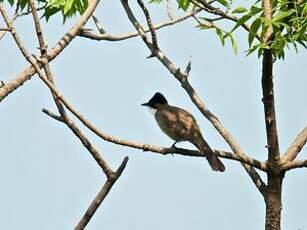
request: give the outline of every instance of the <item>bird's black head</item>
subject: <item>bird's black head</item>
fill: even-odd
[[[168,103],[166,99],[161,93],[157,92],[158,93],[155,93],[153,97],[147,102],[142,104],[142,106],[147,106],[151,108],[157,109],[159,105],[163,105],[168,104]]]

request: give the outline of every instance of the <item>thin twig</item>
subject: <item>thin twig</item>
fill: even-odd
[[[92,16],[92,18],[100,34],[106,34],[106,32],[103,28],[100,22],[96,16],[95,15],[94,13]]]
[[[87,29],[82,29],[79,34],[79,36],[95,40],[117,41],[120,41],[128,39],[139,36],[139,33],[136,31],[131,32],[119,35],[114,35],[106,33],[107,34],[98,34],[91,31]],[[199,9],[197,10],[193,10],[189,12],[182,16],[177,17],[171,20],[168,20],[164,22],[159,23],[155,25],[152,27],[156,30],[172,25],[174,25],[183,21],[200,12],[201,10]],[[145,32],[149,32],[149,27],[145,28],[143,27]]]
[[[41,27],[39,17],[36,8],[34,0],[29,0],[29,5],[31,9],[34,22],[37,36],[39,43],[39,47],[41,55],[40,61],[43,65],[44,70],[47,78],[49,82],[51,82],[55,87],[55,82],[53,77],[52,74],[47,55],[47,42],[45,41],[43,32]],[[66,117],[66,113],[63,107],[63,106],[53,93],[52,95],[55,103],[62,118],[64,121]]]
[[[190,0],[193,4],[207,12],[216,15],[221,16],[222,18],[230,20],[234,22],[238,22],[240,19],[238,17],[227,12],[225,12],[218,8],[211,5],[213,3],[211,2],[207,2],[204,0]],[[247,31],[249,32],[250,31],[250,27],[248,24],[244,23],[240,26],[242,27]],[[254,36],[260,41],[260,37],[258,33]]]
[[[28,15],[32,12],[29,10],[28,11],[15,13],[11,20],[12,20],[13,23],[17,18]],[[1,40],[8,31],[3,31],[5,32],[0,32],[0,40]],[[44,9],[46,7],[44,6],[36,8],[37,11],[40,11]]]
[[[285,164],[294,160],[297,156],[301,150],[305,145],[307,141],[307,127],[305,127],[297,136],[284,155],[281,160],[281,164]]]
[[[160,50],[155,55],[160,61],[170,72],[180,83],[190,97],[192,101],[202,113],[213,125],[225,140],[231,148],[235,154],[243,160],[247,157],[244,152],[236,141],[228,131],[224,127],[215,115],[212,114],[201,100],[197,94],[194,89],[190,84],[187,79],[187,75],[183,72]],[[261,178],[254,168],[247,164],[243,164],[243,166],[262,195],[265,197],[266,191],[266,185]],[[126,12],[129,19],[139,33],[148,48],[152,51],[152,47],[150,42],[143,37],[145,37],[139,27],[139,23],[134,16],[129,5],[127,0],[120,0]]]
[[[137,1],[145,16],[147,23],[148,26],[151,34],[152,42],[153,47],[154,51],[159,49],[158,46],[157,37],[156,32],[153,26],[152,20],[150,16],[149,12],[147,8],[142,0],[137,0]]]
[[[167,14],[169,18],[169,19],[173,20],[174,19],[174,15],[172,3],[172,0],[167,0]]]
[[[57,98],[62,96],[57,94],[57,91],[53,84],[49,81],[43,72],[38,65],[34,57],[27,51],[15,29],[12,24],[1,2],[0,5],[0,12],[2,15],[8,27],[11,28],[11,32],[15,41],[16,44],[25,58],[33,67],[39,76]],[[81,131],[71,120],[66,117],[65,122],[66,124],[73,132],[79,139],[82,143],[89,151],[93,157],[107,176],[107,178],[111,176],[113,172],[111,168],[110,168],[105,160],[101,157],[99,153],[96,149],[89,141],[86,137]]]
[[[108,179],[103,186],[99,192],[91,203],[84,215],[74,229],[77,230],[83,230],[86,226],[95,213],[98,208],[105,198],[110,191],[115,182],[116,182],[121,175],[126,166],[126,165],[128,161],[128,157],[125,157],[121,164],[117,170],[113,175],[113,176]]]
[[[56,44],[53,48],[49,50],[47,54],[48,59],[49,63],[51,61],[61,53],[65,48],[78,34],[81,29],[86,23],[91,16],[100,1],[101,0],[90,0],[88,6],[86,10],[79,19],[68,31]],[[0,102],[7,96],[15,90],[24,84],[26,81],[31,79],[32,77],[36,72],[33,66],[31,64],[30,66],[24,69],[21,73],[17,75],[17,77],[6,84],[5,86],[0,89]],[[41,63],[36,63],[41,69],[42,67]]]

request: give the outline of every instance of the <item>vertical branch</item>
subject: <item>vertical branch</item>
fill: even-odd
[[[34,0],[29,0],[29,6],[30,6],[34,22],[40,49],[41,57],[41,62],[42,62],[46,77],[47,77],[48,81],[54,85],[55,87],[55,82],[53,76],[52,77],[52,72],[50,68],[49,61],[47,55],[47,42],[45,41],[43,32],[41,28],[40,22],[37,11],[36,9]],[[65,110],[63,106],[53,93],[51,92],[55,103],[57,107],[59,112],[64,119],[66,116]]]
[[[149,12],[144,3],[142,0],[137,0],[138,3],[142,10],[144,14],[150,31],[152,40],[152,43],[154,51],[157,50],[158,50],[158,45],[156,32],[153,26],[153,25]]]
[[[264,105],[265,118],[266,128],[267,141],[268,155],[269,163],[273,170],[278,171],[278,167],[280,159],[279,145],[275,111],[274,93],[273,82],[273,59],[272,50],[268,48],[264,52],[263,56],[262,69],[262,88],[263,96],[262,100]],[[271,0],[263,0],[264,15],[266,20],[269,21],[272,19],[272,6]],[[267,44],[272,37],[272,32],[271,27],[263,29],[266,29],[264,37],[264,40]]]
[[[280,155],[275,110],[273,78],[273,56],[272,51],[269,47],[270,40],[273,38],[273,34],[271,26],[264,27],[264,41],[267,45],[267,48],[264,52],[262,66],[262,85],[263,99],[262,99],[264,106],[266,130],[268,154],[268,166],[267,181],[268,179],[266,198],[265,196],[266,212],[265,230],[280,230],[281,226],[282,195],[282,185],[284,174],[281,170]],[[271,0],[263,0],[264,15],[267,22],[272,19],[272,4]]]
[[[273,81],[273,57],[270,49],[264,51],[262,67],[262,83],[263,99],[262,99],[264,106],[265,117],[266,131],[267,139],[268,157],[270,166],[272,166],[274,170],[277,170],[280,158],[277,127],[276,121],[275,108],[274,96]]]

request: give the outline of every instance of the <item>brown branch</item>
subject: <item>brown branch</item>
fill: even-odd
[[[287,163],[281,167],[282,172],[283,171],[287,171],[293,169],[300,168],[304,168],[302,167],[306,168],[307,166],[307,160],[294,160],[296,161],[292,161]]]
[[[139,34],[136,30],[136,32],[131,32],[120,35],[112,35],[107,33],[105,34],[98,34],[93,32],[86,29],[82,29],[78,34],[79,36],[95,40],[117,41],[120,41],[139,36]],[[155,25],[152,27],[156,30],[172,25],[174,25],[183,21],[200,12],[200,10],[194,10],[182,16],[177,17]],[[144,28],[144,32],[149,32],[149,28]]]
[[[74,229],[77,230],[83,230],[86,226],[96,211],[107,195],[110,191],[112,187],[117,180],[121,175],[126,166],[126,165],[128,161],[128,157],[125,157],[120,166],[117,170],[105,183],[99,192],[91,203],[86,212],[82,218]]]
[[[62,102],[69,111],[73,114],[88,128],[98,136],[104,140],[112,143],[120,145],[144,150],[145,151],[150,151],[154,153],[166,155],[167,154],[177,154],[185,156],[200,157],[204,157],[204,155],[198,151],[179,148],[173,147],[168,148],[147,144],[127,140],[123,140],[119,138],[111,136],[103,132],[98,129],[89,121],[82,116],[60,93],[55,89],[50,89],[56,94],[58,99]],[[255,159],[251,158],[247,156],[243,158],[236,155],[227,151],[215,150],[216,154],[221,157],[224,158],[241,162],[252,166],[264,171],[266,171],[266,163],[261,162]],[[48,112],[50,115],[50,111],[44,109],[43,112]]]
[[[96,26],[96,27],[98,30],[100,34],[106,34],[106,32],[103,28],[97,17],[93,14],[92,17],[93,20]]]
[[[49,81],[40,68],[36,63],[37,63],[34,57],[30,55],[22,43],[21,40],[11,22],[2,4],[0,2],[0,12],[2,15],[8,27],[11,28],[11,32],[15,42],[23,55],[26,59],[33,67],[39,76],[48,87],[49,87],[56,97],[61,96],[56,94],[56,89],[53,84]],[[64,120],[65,124],[68,126],[79,139],[82,143],[88,150],[107,176],[108,178],[112,176],[113,171],[112,170],[108,165],[106,161],[101,157],[99,153],[96,149],[89,141],[86,137],[76,125],[66,116],[65,115]]]
[[[285,164],[294,160],[297,156],[301,150],[305,145],[307,141],[307,127],[305,127],[297,136],[284,155],[281,160],[281,164]]]
[[[31,12],[29,9],[28,11],[15,13],[11,20],[13,22],[18,18],[22,16],[25,16],[30,14]],[[3,31],[5,32],[0,32],[0,40],[1,40],[8,31]],[[37,11],[40,11],[44,9],[46,7],[44,6],[36,8]]]
[[[274,94],[273,83],[273,58],[271,50],[265,50],[263,55],[262,74],[262,88],[263,96],[262,100],[264,105],[265,118],[266,128],[267,140],[268,156],[269,162],[273,170],[277,170],[280,158],[277,128],[275,110]]]
[[[262,71],[262,90],[263,96],[262,101],[264,105],[265,118],[266,130],[267,141],[268,155],[269,166],[272,170],[277,172],[279,169],[280,157],[277,126],[275,110],[274,94],[273,77],[273,57],[271,49],[266,49],[263,54]],[[263,0],[264,15],[266,20],[272,20],[272,11],[271,0]],[[268,42],[268,40],[271,36],[271,29],[267,29],[265,32],[264,39],[265,42]]]
[[[174,15],[172,3],[172,0],[167,0],[167,14],[169,18],[169,19],[173,20],[174,19]]]
[[[153,26],[151,17],[150,16],[149,12],[147,8],[142,0],[137,0],[137,1],[145,16],[147,23],[148,26],[151,34],[153,48],[154,50],[158,50],[159,49],[158,46],[157,37],[156,32]]]
[[[47,55],[47,42],[45,41],[43,32],[40,23],[34,0],[29,0],[29,5],[31,9],[34,22],[38,40],[39,42],[39,46],[41,55],[41,59],[40,59],[44,69],[45,73],[46,76],[49,82],[51,82],[55,87],[55,82],[53,77],[52,74]],[[65,121],[66,114],[62,104],[57,100],[56,96],[52,93],[54,101],[63,120],[64,119]]]
[[[48,61],[50,62],[51,61],[61,53],[64,49],[77,35],[81,29],[86,23],[91,16],[94,11],[100,0],[90,0],[88,6],[86,10],[77,22],[71,28],[57,43],[54,47],[47,52]],[[30,67],[25,68],[17,77],[9,82],[7,82],[5,86],[1,88],[0,89],[0,102],[7,96],[15,90],[24,84],[26,81],[31,79],[31,78],[36,72],[33,66],[28,66]],[[37,65],[41,68],[43,67],[40,63],[36,62]]]
[[[232,136],[223,126],[216,116],[211,113],[200,99],[195,91],[188,81],[187,75],[178,68],[176,66],[160,49],[155,55],[160,61],[170,72],[180,83],[190,97],[193,102],[202,113],[213,125],[216,129],[222,136],[228,144],[235,154],[243,160],[247,158],[243,151],[236,141]],[[152,48],[152,44],[146,38],[139,26],[140,25],[134,16],[128,3],[128,0],[120,0],[126,12],[129,19],[139,33],[148,48],[153,52]],[[243,166],[260,192],[264,197],[266,192],[266,186],[259,175],[254,168],[244,163]]]
[[[204,155],[198,151],[179,148],[173,147],[167,148],[148,144],[140,143],[134,141],[124,140],[109,135],[103,132],[98,129],[80,114],[61,94],[53,85],[48,82],[47,81],[47,85],[52,92],[56,95],[57,99],[61,101],[70,112],[75,116],[88,128],[98,136],[104,140],[116,144],[143,150],[144,151],[150,151],[154,153],[166,155],[167,154],[177,154],[185,156],[200,157],[204,157]],[[266,163],[261,162],[255,159],[251,158],[247,156],[243,158],[238,156],[238,154],[234,154],[226,151],[215,150],[216,154],[221,157],[224,158],[241,162],[252,166],[264,171],[266,171]],[[59,120],[57,116],[51,112],[43,108],[43,112],[55,119]]]
[[[229,13],[223,11],[218,8],[211,5],[213,2],[212,3],[204,1],[205,0],[190,0],[193,4],[205,11],[212,14],[216,15],[221,16],[221,18],[230,20],[234,22],[237,22],[241,19],[236,16]],[[244,23],[240,26],[242,27],[247,31],[249,32],[250,31],[250,27],[248,24]],[[256,34],[255,36],[259,41],[260,39],[260,38],[259,34]]]

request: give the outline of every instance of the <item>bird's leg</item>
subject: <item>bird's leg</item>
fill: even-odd
[[[176,141],[172,144],[171,148],[177,148],[175,145],[179,142],[177,141]]]
[[[178,148],[175,146],[178,141],[176,141],[172,144],[171,148]],[[173,157],[174,157],[174,153],[171,153]]]

